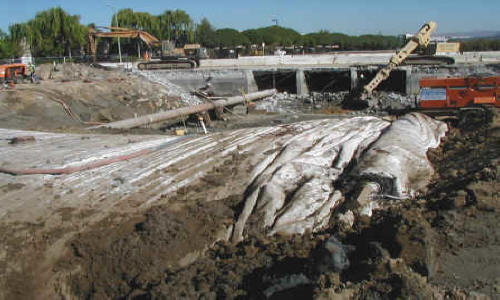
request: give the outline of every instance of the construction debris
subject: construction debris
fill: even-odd
[[[193,95],[212,71],[198,69],[176,84],[189,83],[183,88],[168,81],[181,74],[176,71],[120,72],[73,64],[39,66],[41,85],[16,85],[16,89],[0,92],[0,236],[0,298],[61,298],[196,298],[350,298],[430,298],[495,296],[500,275],[494,260],[500,238],[498,229],[498,121],[467,132],[418,113],[387,116],[391,112],[415,108],[415,96],[402,94],[417,76],[445,77],[464,72],[463,78],[478,70],[499,71],[488,66],[407,69],[394,72],[397,78],[372,97],[371,107],[362,111],[346,111],[339,106],[354,83],[349,78],[363,81],[364,68],[326,71],[299,84],[301,71],[270,69],[268,75],[254,78],[251,70],[221,70],[216,80],[210,80],[218,88]],[[127,129],[126,133],[107,130],[87,131],[83,124],[109,123],[108,128]],[[241,91],[254,91],[258,88],[276,87],[281,93],[271,90],[246,94]],[[208,110],[214,110],[217,120],[210,120]],[[266,101],[250,102],[264,97]]]
[[[0,93],[0,127],[5,128],[36,130],[76,130],[95,125],[133,117],[135,114],[142,115],[178,108],[184,106],[180,96],[174,94],[166,87],[160,84],[147,81],[142,76],[118,71],[108,71],[79,64],[60,64],[55,71],[51,63],[38,66],[37,71],[42,79],[40,85],[24,84],[17,84],[16,89]]]
[[[35,142],[36,140],[34,136],[16,136],[18,137],[11,138],[9,144],[17,144],[29,142]]]
[[[216,109],[218,108],[222,109],[223,107],[246,103],[246,102],[259,100],[268,97],[273,96],[276,92],[276,90],[272,89],[240,96],[231,97],[224,100],[219,100],[206,103],[158,113],[125,120],[118,121],[95,127],[93,128],[98,128],[127,129],[160,122],[181,117]]]

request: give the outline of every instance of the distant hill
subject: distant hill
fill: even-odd
[[[453,39],[460,39],[464,40],[469,39],[495,39],[500,38],[500,31],[472,31],[470,32],[464,32],[448,33],[438,34],[440,35],[452,38]]]

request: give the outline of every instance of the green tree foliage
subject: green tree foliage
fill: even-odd
[[[38,56],[63,55],[68,55],[71,49],[80,48],[87,44],[87,27],[80,24],[80,17],[76,15],[71,15],[67,13],[59,7],[36,13],[35,18],[25,23],[15,24],[9,27],[11,41],[19,44],[24,38],[30,46],[33,55]]]
[[[20,49],[19,48],[16,44],[12,42],[7,34],[1,30],[0,31],[0,59],[10,58],[14,58],[18,56],[19,56]]]
[[[131,9],[123,9],[118,12],[117,16],[113,15],[111,23],[111,26],[116,27],[118,26],[116,23],[116,16],[118,19],[119,26],[124,28],[144,30],[149,32],[153,34],[157,34],[160,30],[158,19],[154,16],[146,12],[135,12]]]
[[[197,26],[196,31],[196,39],[202,46],[210,48],[216,47],[218,43],[217,40],[217,35],[214,28],[206,18],[203,18],[200,24]]]
[[[222,29],[216,30],[216,40],[218,45],[222,47],[233,47],[241,45],[248,45],[249,43],[249,39],[242,33],[234,29],[229,28],[226,28]]]
[[[170,40],[175,41],[178,46],[182,46],[183,44],[195,42],[195,24],[189,15],[184,10],[168,10],[157,16],[144,12],[135,12],[131,9],[123,9],[117,12],[118,24],[121,27],[146,31],[152,34],[161,40]],[[117,26],[115,16],[113,16],[111,26]]]
[[[243,33],[249,40],[252,44],[258,44],[265,43],[268,45],[272,45],[276,46],[279,45],[284,46],[299,45],[303,45],[302,35],[296,31],[292,29],[278,26],[271,26],[262,28],[246,30]]]
[[[340,50],[376,50],[395,49],[402,46],[401,38],[396,36],[371,35],[351,36],[340,33],[334,33],[324,30],[303,35],[292,29],[278,26],[273,26],[251,29],[241,32],[231,28],[215,29],[206,18],[197,25],[184,10],[167,10],[157,16],[146,12],[135,12],[129,8],[119,10],[116,14],[119,27],[143,30],[152,34],[161,40],[170,40],[175,42],[178,48],[188,43],[199,42],[204,46],[210,48],[218,46],[227,47],[244,46],[265,43],[269,46],[297,46],[316,47],[320,45],[338,45]],[[35,17],[27,22],[14,24],[9,27],[9,35],[0,31],[0,57],[8,57],[17,56],[21,53],[20,45],[22,41],[26,41],[30,47],[34,56],[55,56],[68,55],[70,50],[81,49],[86,49],[88,28],[97,26],[91,23],[88,27],[80,24],[80,18],[76,15],[70,15],[59,7],[37,13]],[[460,41],[462,45],[462,51],[500,51],[500,39],[477,39]],[[122,39],[122,50],[126,53],[135,53],[138,41],[129,39]],[[116,26],[115,16],[113,16],[110,26]],[[112,46],[112,52],[116,53],[116,41]]]
[[[325,30],[304,35],[300,34],[295,30],[278,26],[271,26],[262,28],[247,30],[243,32],[248,38],[252,44],[261,44],[262,42],[272,46],[289,46],[293,45],[298,46],[302,45],[310,47],[315,47],[319,45],[338,45],[341,50],[371,50],[394,49],[401,46],[400,38],[394,36],[372,35],[354,36],[350,36],[340,33],[331,33]]]
[[[331,45],[336,44],[342,47],[349,44],[350,37],[344,34],[336,33],[331,33],[325,30],[320,31],[315,33],[311,33],[304,35],[304,45],[313,47],[319,45]]]
[[[166,30],[170,30],[170,40],[174,40],[183,44],[189,43],[193,43],[195,39],[195,25],[191,18],[185,11],[181,10],[177,10],[173,11],[168,11],[163,14],[167,16],[167,24],[169,25]]]
[[[338,45],[341,50],[379,50],[394,49],[401,46],[401,39],[395,36],[372,35],[350,36],[339,33],[330,33],[327,31],[323,30],[316,33],[311,33],[304,36],[304,44],[308,46],[314,47],[318,45]]]
[[[461,43],[461,51],[465,52],[478,51],[500,51],[500,39],[496,38],[498,39],[481,39],[463,40],[459,40],[457,41]]]

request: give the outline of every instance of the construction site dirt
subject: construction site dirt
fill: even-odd
[[[13,89],[1,91],[0,126],[4,128],[9,128],[39,130],[73,130],[89,126],[155,112],[161,109],[172,109],[182,106],[181,96],[173,94],[162,85],[143,80],[140,76],[117,71],[107,71],[82,65],[71,64],[61,65],[54,70],[53,66],[49,64],[41,66],[37,72],[41,80],[41,84],[19,84]]]
[[[18,84],[14,89],[0,90],[0,299],[175,299],[179,298],[226,299],[385,299],[404,298],[427,299],[498,299],[500,294],[500,233],[496,228],[500,220],[499,183],[500,117],[494,109],[492,121],[477,128],[457,128],[416,112],[392,117],[385,107],[357,112],[341,108],[346,92],[306,96],[279,94],[264,100],[225,109],[222,120],[212,116],[205,135],[198,115],[128,130],[88,129],[102,124],[189,106],[206,101],[176,87],[147,80],[140,74],[70,64],[58,66],[58,72],[50,65],[39,67],[40,85]],[[395,161],[408,165],[388,176],[377,174],[380,162]],[[405,101],[412,97],[386,92],[381,97]],[[409,128],[407,140],[391,137]],[[363,199],[363,192],[375,184],[371,197]],[[183,134],[173,135],[180,128]]]

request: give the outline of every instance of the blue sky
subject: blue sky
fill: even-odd
[[[500,30],[500,0],[363,0],[258,0],[245,1],[213,0],[179,0],[173,1],[159,0],[135,1],[129,0],[0,0],[1,5],[0,16],[0,29],[7,31],[9,24],[26,21],[34,16],[37,11],[56,6],[60,6],[70,13],[80,15],[82,23],[87,24],[92,22],[101,25],[108,25],[113,11],[104,3],[111,2],[116,8],[131,8],[137,11],[147,11],[156,15],[168,9],[182,9],[188,12],[196,22],[206,16],[216,28],[231,27],[241,30],[271,25],[274,17],[279,18],[280,25],[293,28],[302,33],[306,33],[323,29],[357,35],[368,33],[396,34],[415,31],[429,19],[438,22],[438,32],[459,32],[481,30]]]

